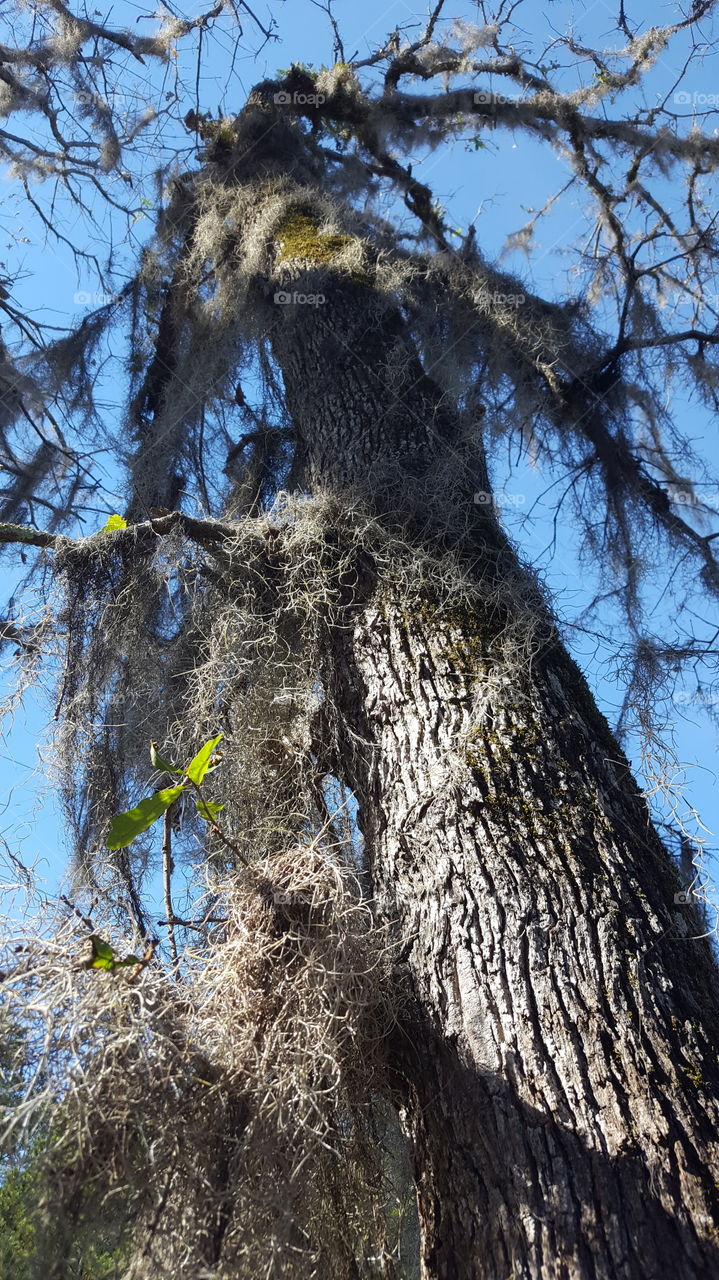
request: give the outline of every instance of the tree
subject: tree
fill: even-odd
[[[43,1153],[53,1139],[48,1127],[36,1126],[31,1143],[24,1143],[17,1125],[0,1152],[0,1275],[3,1280],[32,1280],[37,1273],[38,1237],[38,1209],[43,1193]],[[117,1276],[122,1260],[121,1237],[125,1224],[116,1202],[110,1214],[95,1210],[89,1229],[81,1228],[73,1232],[68,1251],[69,1272],[86,1280],[110,1280]],[[4,1117],[12,1117],[22,1099],[24,1081],[31,1066],[27,1045],[14,1027],[3,1023],[0,1044],[0,1098]]]
[[[193,109],[185,124],[199,136],[199,163],[169,176],[156,231],[121,299],[131,320],[125,517],[90,537],[71,536],[72,496],[57,504],[62,533],[5,521],[4,542],[45,548],[62,588],[60,705],[66,802],[76,835],[76,891],[94,899],[85,911],[69,904],[59,932],[10,973],[11,994],[37,986],[54,992],[43,1099],[60,1122],[52,1204],[84,1204],[98,1186],[123,1187],[137,1223],[127,1277],[411,1275],[401,1253],[408,1159],[415,1189],[422,1277],[708,1277],[717,1267],[717,1010],[715,961],[706,937],[686,937],[680,879],[623,753],[567,648],[547,594],[502,527],[490,480],[492,436],[512,431],[569,469],[589,552],[609,561],[609,585],[625,609],[632,696],[675,663],[716,656],[704,637],[648,634],[642,566],[653,537],[710,599],[718,593],[714,542],[685,509],[687,450],[656,392],[668,369],[679,369],[710,408],[716,408],[716,314],[708,297],[717,238],[703,183],[719,160],[718,139],[632,97],[669,41],[695,31],[714,6],[700,3],[672,27],[635,36],[621,6],[622,48],[609,55],[564,37],[542,63],[502,41],[503,9],[488,23],[443,31],[441,2],[416,40],[395,33],[367,59],[347,58],[335,24],[336,63],[319,71],[300,65],[255,86],[238,113],[217,119]],[[457,246],[432,193],[400,155],[512,128],[568,153],[573,183],[595,201],[597,219],[577,298],[544,299],[484,257],[474,229]],[[112,318],[106,310],[41,358],[50,371],[72,350],[76,404],[92,405],[88,360]],[[146,948],[121,974],[110,943],[108,973],[67,961],[84,930],[97,940],[124,924]],[[161,820],[167,956],[152,935],[153,818]],[[147,788],[151,764],[159,795],[121,839],[107,824]],[[692,322],[678,326],[657,297],[679,281],[693,301]],[[175,864],[183,853],[196,872],[189,914],[173,904]],[[377,196],[388,187],[403,199],[414,230],[377,213]],[[593,68],[591,84],[568,90],[559,52]],[[51,643],[47,625],[20,632],[33,653]],[[522,90],[515,100],[484,89],[491,74]],[[664,184],[685,173],[685,203],[672,204]],[[615,119],[605,105],[625,94],[632,107]],[[208,741],[199,776],[185,763]]]

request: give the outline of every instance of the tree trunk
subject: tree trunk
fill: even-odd
[[[367,608],[339,659],[334,689],[344,688],[348,726],[374,750],[354,753],[348,764],[360,801],[378,896],[387,917],[396,919],[411,989],[410,1015],[396,1047],[396,1067],[414,1149],[425,1277],[694,1277],[716,1275],[716,1056],[709,1037],[711,960],[703,945],[679,937],[672,911],[677,880],[617,747],[603,726],[572,663],[557,649],[538,655],[531,671],[504,696],[491,695],[474,714],[470,681],[482,682],[470,636],[463,650],[444,620],[411,621],[387,610]]]
[[[273,287],[326,296],[321,306],[278,306],[272,344],[285,381],[287,405],[305,447],[312,483],[346,502],[361,501],[386,527],[402,525],[407,564],[389,572],[359,548],[343,626],[328,632],[323,673],[328,709],[324,746],[335,772],[355,790],[379,910],[392,923],[401,958],[396,971],[406,1008],[392,1049],[394,1078],[413,1149],[421,1232],[421,1275],[429,1280],[675,1277],[686,1280],[718,1274],[716,971],[708,944],[684,936],[687,908],[673,901],[680,884],[620,749],[563,646],[538,589],[499,529],[490,504],[474,505],[473,491],[487,488],[482,460],[461,455],[459,424],[412,349],[398,308],[375,290],[370,262],[355,279],[308,249],[292,257],[286,231],[275,236]],[[451,556],[485,601],[479,610],[448,600],[440,584],[410,606],[404,593],[414,554]]]

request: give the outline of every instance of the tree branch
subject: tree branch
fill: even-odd
[[[86,549],[92,541],[101,538],[124,539],[152,533],[162,536],[178,531],[201,545],[220,542],[236,537],[236,526],[217,520],[204,520],[190,517],[181,512],[175,511],[163,516],[130,525],[125,529],[106,532],[101,531],[84,538],[73,538],[11,523],[0,523],[0,544],[20,544],[55,550],[70,547]]]

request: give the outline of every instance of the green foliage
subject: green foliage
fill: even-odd
[[[188,781],[169,788],[160,789],[131,809],[113,817],[106,845],[111,850],[117,850],[127,846],[168,811],[171,805],[192,785],[198,789],[207,775],[213,768],[212,757],[223,735],[219,734],[205,743],[186,767],[177,768],[160,755],[154,740],[150,745],[151,762],[155,768],[181,775]],[[213,821],[224,806],[201,798],[196,800],[198,814],[208,821]],[[102,957],[98,955],[98,961],[90,967],[103,968],[116,968],[131,961],[115,962],[111,965],[100,962]]]
[[[0,1018],[0,1110],[14,1106],[21,1096],[23,1067],[27,1059],[24,1036],[20,1028],[14,1025],[3,1014]]]
[[[225,807],[223,803],[218,803],[196,799],[196,807],[198,815],[207,821],[214,822],[220,811]]]
[[[162,816],[186,788],[182,784],[174,787],[159,790],[139,803],[134,808],[113,817],[107,843],[108,849],[115,850],[124,848]]]
[[[282,68],[278,69],[277,75],[284,78],[288,76],[293,72],[300,72],[309,77],[314,78],[319,73],[312,63],[298,62],[293,62],[289,68]],[[321,64],[320,70],[326,70],[325,64]]]
[[[221,734],[205,743],[184,771],[187,778],[197,786],[201,785],[210,767],[211,756],[224,735]]]
[[[139,202],[140,208],[135,211],[132,216],[132,221],[136,222],[148,216],[148,211],[152,209],[152,201],[146,197],[142,197]]]
[[[5,1139],[0,1158],[0,1280],[37,1280],[47,1269],[40,1264],[41,1240],[49,1229],[42,1216],[44,1160],[47,1154],[49,1131],[45,1124],[29,1143],[14,1131]],[[49,1224],[51,1238],[64,1239],[65,1275],[76,1280],[118,1280],[126,1250],[122,1241],[124,1226],[122,1198],[114,1199],[112,1212],[98,1209],[93,1196],[90,1211],[66,1235],[67,1223]],[[0,1107],[9,1111],[18,1103],[23,1087],[23,1076],[28,1057],[26,1038],[22,1030],[3,1019],[0,1023]]]
[[[108,519],[106,523],[99,532],[103,533],[110,532],[127,528],[127,523],[123,517],[118,514],[112,514]]]
[[[143,963],[141,959],[133,955],[129,956],[122,960],[118,960],[115,956],[112,946],[96,935],[91,935],[90,940],[92,948],[92,955],[86,966],[89,969],[99,969],[113,972],[118,969]]]
[[[42,1197],[42,1159],[44,1144],[38,1139],[25,1160],[9,1169],[0,1183],[0,1280],[39,1280],[39,1246],[42,1230],[39,1207]],[[116,1280],[121,1273],[126,1250],[122,1240],[122,1222],[103,1218],[103,1211],[95,1211],[77,1226],[67,1244],[65,1275],[82,1280]],[[65,1224],[57,1224],[60,1231]]]
[[[36,1225],[33,1218],[33,1210],[38,1198],[39,1169],[37,1159],[31,1157],[24,1167],[12,1167],[6,1172],[0,1185],[0,1280],[33,1280],[32,1261],[36,1251]]]

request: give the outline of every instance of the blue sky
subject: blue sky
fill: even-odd
[[[495,133],[479,151],[459,145],[414,159],[415,176],[430,184],[454,226],[464,229],[474,221],[480,246],[489,259],[500,253],[509,232],[516,230],[567,180],[568,169],[549,149],[518,135]],[[61,875],[65,857],[61,820],[52,799],[47,767],[36,753],[52,708],[43,695],[31,694],[13,722],[5,725],[0,826],[4,839],[53,881]],[[199,80],[201,110],[236,112],[253,84],[297,60],[319,65],[333,62],[332,37],[325,14],[306,0],[294,0],[289,4],[270,4],[267,11],[277,18],[281,42],[267,45],[258,59],[252,55],[257,43],[249,23],[241,40],[222,34]],[[554,548],[549,502],[542,496],[554,477],[525,461],[510,467],[501,443],[494,451],[494,485],[504,494],[505,519],[528,559],[540,569],[555,596],[561,617],[571,622],[587,602],[595,584],[579,561],[576,531],[562,515]],[[5,203],[2,227],[6,230],[5,269],[16,281],[13,296],[27,310],[56,324],[75,323],[113,282],[79,274],[71,251],[48,240],[36,218],[11,194]],[[685,786],[678,810],[684,814],[695,807],[708,830],[719,834],[719,808],[714,767],[715,730],[689,683],[667,703],[667,732],[674,741],[677,759],[672,782]],[[532,258],[510,253],[502,265],[520,275],[530,288],[555,298],[571,291],[573,260],[568,250],[588,229],[586,202],[570,193],[541,224]],[[391,4],[338,0],[334,8],[341,27],[347,56],[365,56],[397,26],[409,35],[419,32],[417,9],[401,0]],[[544,17],[531,4],[518,11],[518,21],[540,27],[545,41],[571,27],[578,43],[616,45],[616,4],[600,2],[586,5],[550,4]],[[571,632],[575,651],[612,724],[622,693],[609,672],[612,653]],[[694,439],[701,438],[708,463],[718,471],[719,451],[709,418],[686,400],[676,399],[676,420]],[[133,67],[133,94],[160,105],[173,90],[173,72]],[[127,247],[129,257],[150,229],[155,193],[148,176],[133,189],[139,214],[130,231]],[[681,68],[687,44],[663,54],[648,83],[645,96],[664,90]],[[632,25],[644,27],[677,19],[678,6],[649,4],[631,4]],[[703,106],[714,89],[711,64],[699,61],[684,88]],[[76,212],[59,205],[64,234],[75,243],[87,242],[88,226]],[[123,2],[112,7],[114,21],[143,31],[143,7]],[[447,15],[477,21],[475,5],[463,2],[448,8]],[[179,70],[194,79],[194,53],[180,49]],[[6,556],[0,564],[0,587],[13,583],[15,572]],[[176,135],[190,165],[193,142],[180,130]],[[149,174],[156,156],[148,143],[144,171]],[[533,38],[526,26],[517,28],[517,43]],[[109,226],[98,198],[95,209],[105,230]],[[629,740],[626,747],[638,758],[637,743]],[[505,85],[487,83],[486,88],[506,91]],[[92,247],[102,257],[101,237]],[[718,112],[704,129],[719,124]],[[115,482],[108,462],[108,481]]]

